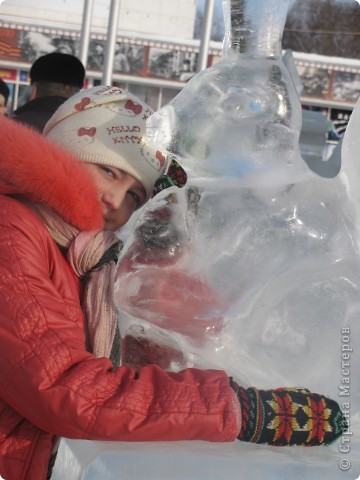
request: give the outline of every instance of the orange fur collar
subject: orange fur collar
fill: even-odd
[[[96,187],[89,173],[79,161],[67,151],[34,130],[3,116],[0,120],[1,141],[0,146],[0,194],[18,194],[34,202],[46,204],[55,210],[67,221],[81,230],[90,230],[102,228],[103,224],[102,211],[97,195]]]

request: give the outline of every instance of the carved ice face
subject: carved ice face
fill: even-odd
[[[301,125],[301,111],[298,96],[283,62],[275,59],[240,58],[226,58],[215,65],[195,76],[171,103],[152,116],[148,125],[154,137],[154,141],[179,156],[179,161],[191,175],[210,178],[219,176],[236,177],[243,176],[247,171],[281,163],[287,165],[299,161],[298,141]]]

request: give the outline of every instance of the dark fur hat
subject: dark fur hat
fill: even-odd
[[[54,82],[77,87],[80,89],[83,87],[85,76],[85,68],[79,59],[73,55],[56,52],[53,52],[40,57],[34,62],[30,70],[30,76],[31,82],[40,81]]]

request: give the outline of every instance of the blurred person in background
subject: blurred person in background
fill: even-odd
[[[123,48],[121,44],[117,43],[115,52],[114,57],[114,61],[113,66],[114,72],[122,72],[127,73],[131,70],[130,69],[129,63],[127,57],[124,52]]]
[[[9,87],[7,85],[1,78],[0,81],[0,115],[6,115],[6,109],[8,100],[10,93]]]
[[[34,62],[30,70],[31,89],[28,102],[22,105],[13,112],[13,118],[14,120],[30,126],[41,132],[47,122],[60,105],[83,88],[85,77],[85,68],[79,59],[73,55],[57,52],[53,52],[40,57]]]

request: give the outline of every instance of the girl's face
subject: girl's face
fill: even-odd
[[[136,209],[143,205],[146,199],[146,192],[141,182],[129,174],[114,167],[99,164],[83,163],[92,175],[99,190],[99,197],[103,208],[104,226],[105,230],[110,230],[115,231],[124,225],[129,219]]]

